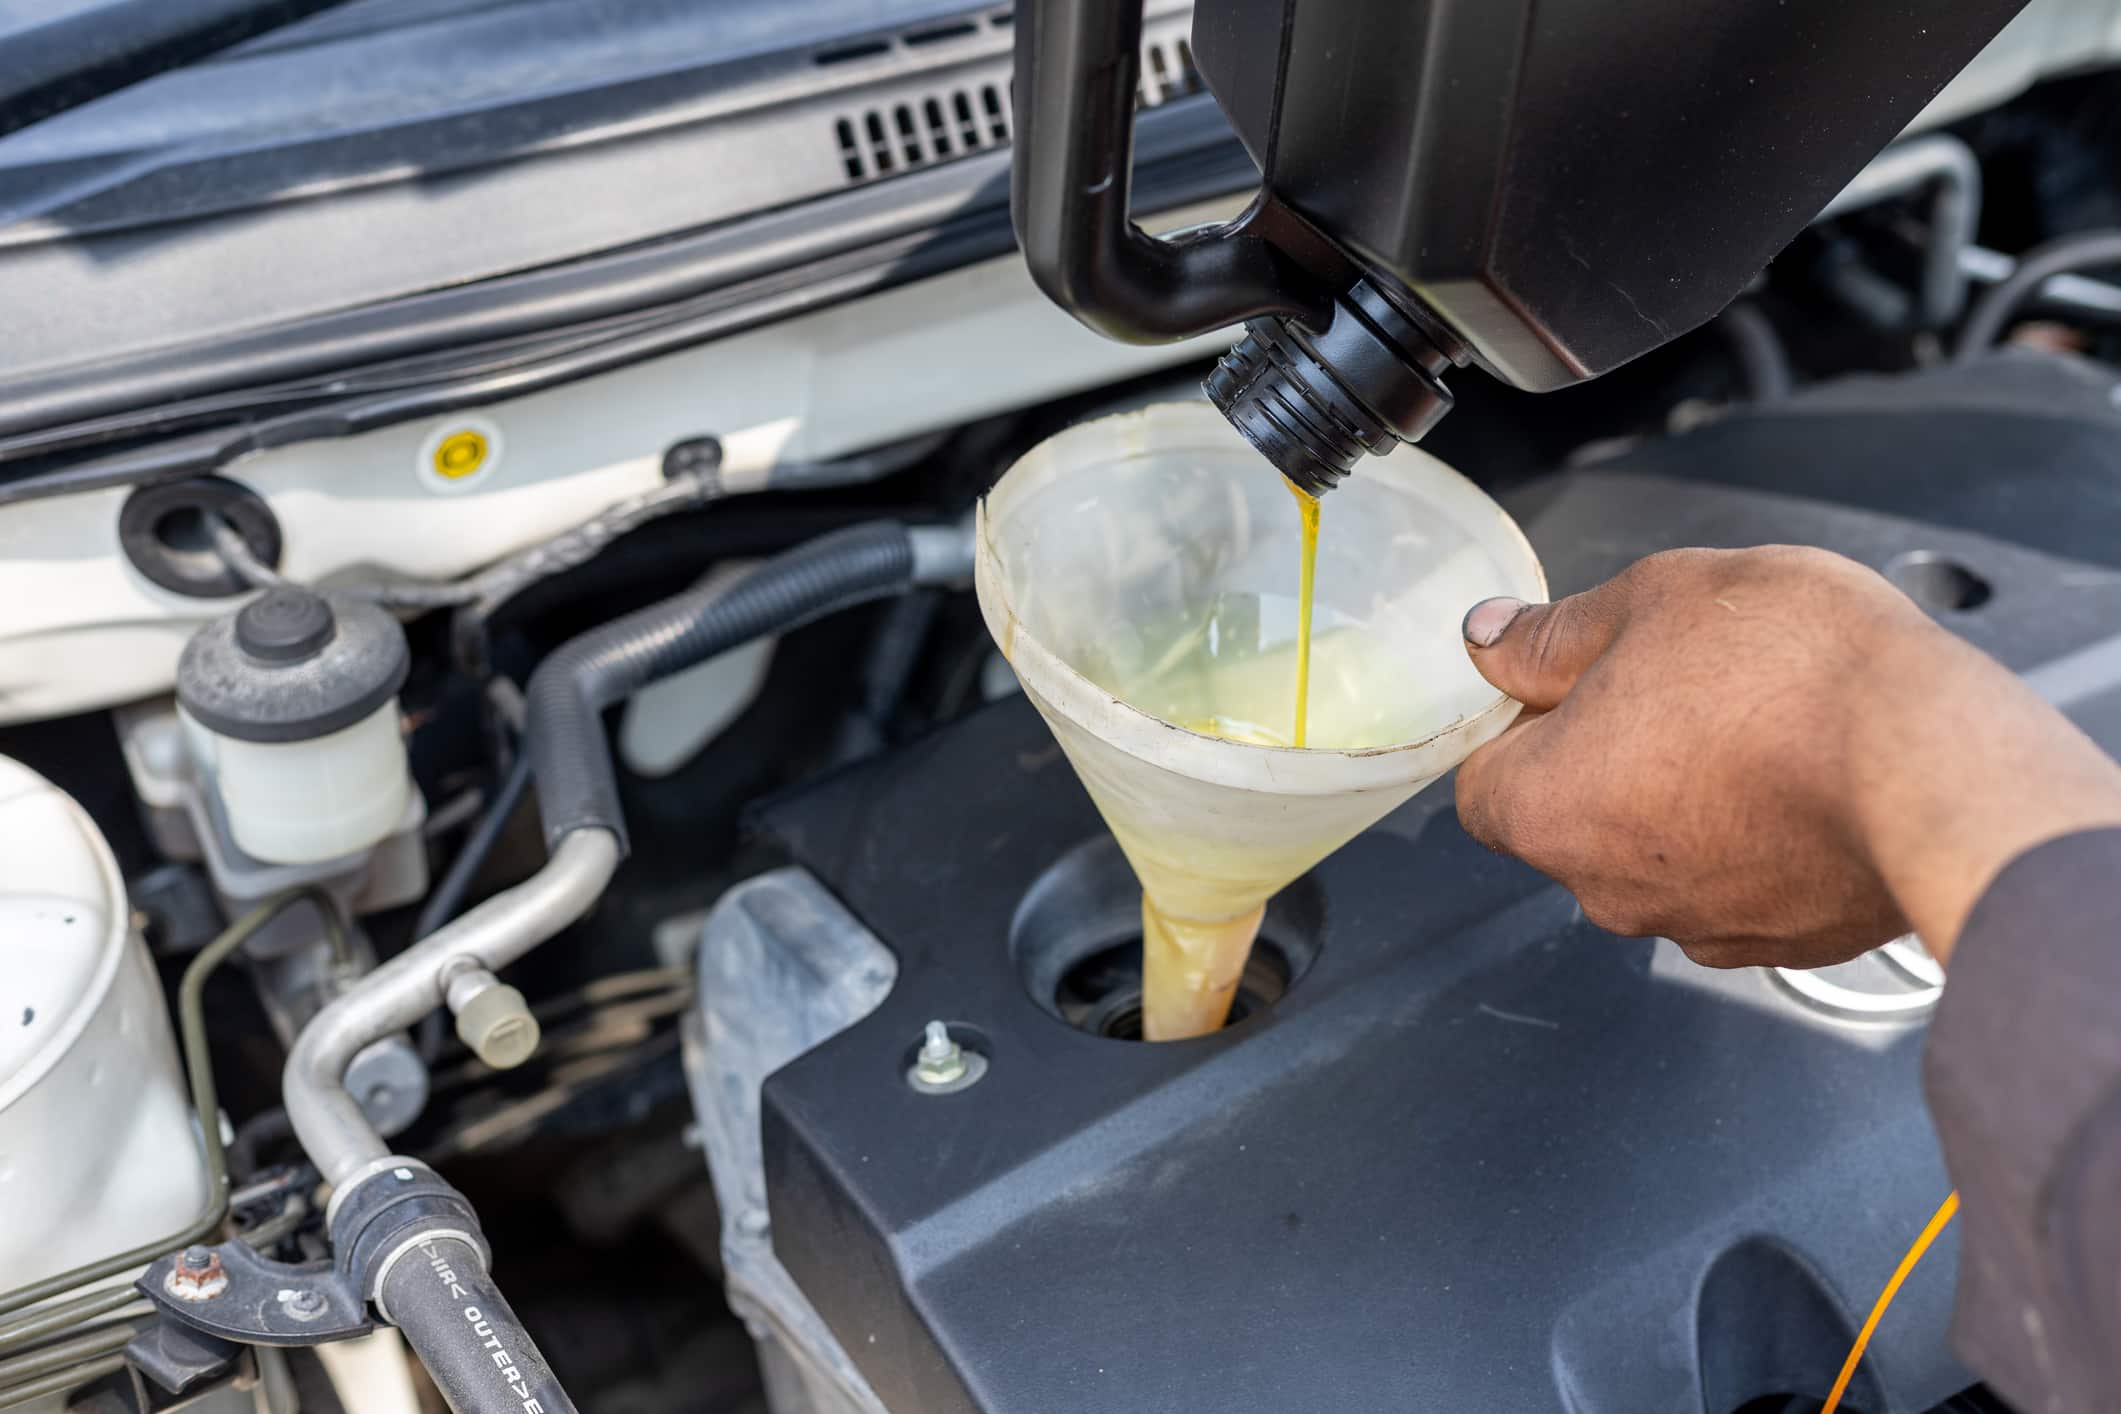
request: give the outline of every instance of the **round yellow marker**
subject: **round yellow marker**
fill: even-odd
[[[435,473],[446,480],[457,481],[476,474],[488,458],[490,444],[486,436],[477,430],[468,428],[448,435],[435,448],[432,455],[432,466]]]
[[[496,471],[505,453],[501,428],[487,418],[458,415],[433,428],[420,445],[416,467],[418,477],[428,491],[448,495],[460,494],[486,482]]]

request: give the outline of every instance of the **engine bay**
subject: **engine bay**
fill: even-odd
[[[541,331],[542,343],[403,354],[296,375],[292,340],[239,395],[135,348],[63,396],[64,360],[0,376],[0,905],[12,954],[0,1039],[0,1410],[695,1410],[703,1414],[997,1414],[1066,1409],[1494,1409],[1785,1414],[1817,1408],[1881,1278],[1948,1183],[1922,1092],[1921,1047],[1943,971],[1908,940],[1820,972],[1703,969],[1665,940],[1607,935],[1559,885],[1467,836],[1445,785],[1420,791],[1272,897],[1226,1028],[1181,1042],[1144,1042],[1141,892],[1126,858],[983,618],[972,586],[980,499],[1026,453],[1092,418],[1187,403],[1240,330],[1147,347],[1105,342],[1050,306],[992,225],[1006,219],[1007,134],[890,171],[856,127],[839,183],[725,213],[846,232],[846,251],[732,280],[729,324]],[[2115,79],[2059,37],[2014,89],[1969,68],[1950,105],[1878,156],[1720,317],[1592,381],[1537,395],[1461,374],[1455,411],[1422,441],[1520,526],[1556,598],[1672,546],[1819,545],[1871,567],[2121,755],[2121,292],[2105,256],[2048,270],[2039,253],[2115,221]],[[1145,225],[1181,231],[1233,214],[1254,179],[1197,83],[1179,6],[1149,6],[1156,93],[1141,93]],[[1863,1413],[2004,1410],[1950,1351],[1954,1238],[1947,1236],[1876,1335],[1843,1407]],[[1007,22],[984,10],[932,41],[890,32],[878,86],[943,65],[970,93],[1006,81]],[[857,207],[886,194],[923,209],[857,253]],[[127,377],[158,390],[130,409],[109,400]]]

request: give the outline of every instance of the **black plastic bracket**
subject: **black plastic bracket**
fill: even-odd
[[[390,1263],[427,1235],[460,1234],[486,1256],[486,1245],[470,1202],[417,1160],[394,1158],[357,1179],[335,1198],[330,1224],[334,1260],[294,1265],[264,1257],[239,1240],[172,1254],[153,1262],[135,1284],[166,1316],[192,1330],[242,1345],[313,1346],[366,1334],[376,1326],[368,1305]],[[211,1266],[213,1281],[176,1280],[180,1263],[190,1270]]]
[[[241,1345],[308,1346],[360,1336],[374,1328],[363,1299],[346,1274],[327,1262],[290,1264],[264,1257],[238,1239],[164,1257],[150,1265],[135,1285],[168,1317],[185,1326]],[[219,1275],[226,1280],[209,1296],[187,1299],[173,1280],[179,1263],[203,1251],[218,1260]]]

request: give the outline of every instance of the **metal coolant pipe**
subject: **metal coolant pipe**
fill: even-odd
[[[393,1156],[343,1081],[353,1056],[377,1037],[407,1027],[445,1002],[449,980],[467,968],[500,969],[568,925],[595,904],[622,854],[614,833],[583,828],[559,840],[545,866],[529,880],[487,901],[381,966],[311,1019],[293,1046],[283,1076],[284,1101],[296,1136],[334,1191],[326,1217],[340,1266],[350,1272],[358,1291],[400,1329],[457,1414],[574,1414],[575,1408],[488,1273],[487,1254],[470,1204],[419,1163]]]
[[[587,912],[607,885],[624,853],[624,823],[600,713],[642,687],[746,641],[788,630],[822,615],[924,584],[954,582],[969,574],[971,546],[969,526],[916,527],[881,521],[836,531],[781,554],[726,590],[689,590],[585,633],[551,653],[530,680],[524,748],[532,763],[551,856],[539,873],[443,927],[393,958],[313,1017],[295,1041],[283,1074],[284,1103],[297,1138],[335,1190],[390,1152],[344,1086],[345,1071],[355,1053],[377,1038],[411,1025],[447,1001],[449,978],[473,965],[495,973]]]
[[[374,1039],[408,1027],[444,1003],[447,975],[467,963],[498,971],[577,919],[595,904],[621,858],[618,841],[610,831],[583,828],[560,839],[544,867],[530,879],[490,899],[374,970],[356,987],[317,1013],[298,1036],[283,1072],[283,1099],[295,1134],[323,1177],[337,1189],[361,1169],[387,1157],[390,1151],[343,1082],[353,1056]]]
[[[417,1160],[394,1156],[344,1084],[347,1068],[360,1049],[449,1003],[463,1024],[478,996],[500,991],[490,976],[584,915],[602,894],[624,854],[624,827],[600,712],[645,685],[753,638],[786,631],[827,613],[925,584],[957,583],[970,575],[970,526],[907,526],[881,521],[826,535],[778,556],[724,592],[688,591],[583,634],[549,656],[531,680],[524,749],[538,779],[550,858],[539,872],[412,945],[313,1016],[295,1040],[283,1074],[283,1100],[296,1137],[334,1191],[326,1216],[338,1263],[358,1292],[403,1332],[458,1414],[573,1414],[573,1405],[489,1275],[485,1245],[470,1203]],[[462,985],[477,972],[487,986]]]
[[[751,639],[785,631],[826,613],[929,583],[948,583],[968,575],[971,545],[968,527],[909,527],[883,521],[826,535],[777,557],[725,592],[688,591],[584,634],[553,653],[531,680],[525,746],[538,780],[551,857],[538,874],[446,925],[380,967],[309,1021],[292,1048],[283,1076],[284,1102],[296,1136],[325,1179],[341,1191],[390,1152],[344,1085],[346,1069],[359,1049],[446,1004],[450,978],[469,967],[498,971],[587,912],[606,886],[624,852],[624,826],[599,713],[643,686]]]
[[[1961,257],[1974,238],[1982,199],[1981,168],[1968,144],[1946,133],[1933,133],[1900,141],[1880,152],[1814,219],[1823,221],[1933,185],[1931,220],[1921,296],[1922,316],[1927,327],[1944,327],[1958,318],[1966,303],[1967,276]]]

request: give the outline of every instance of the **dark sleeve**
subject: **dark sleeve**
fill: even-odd
[[[2121,1411],[2121,828],[2068,836],[2036,847],[2012,861],[1982,895],[1961,934],[1929,1040],[1925,1084],[1951,1176],[1961,1195],[1961,1271],[1952,1334],[1960,1355],[1998,1392],[2023,1411]]]

